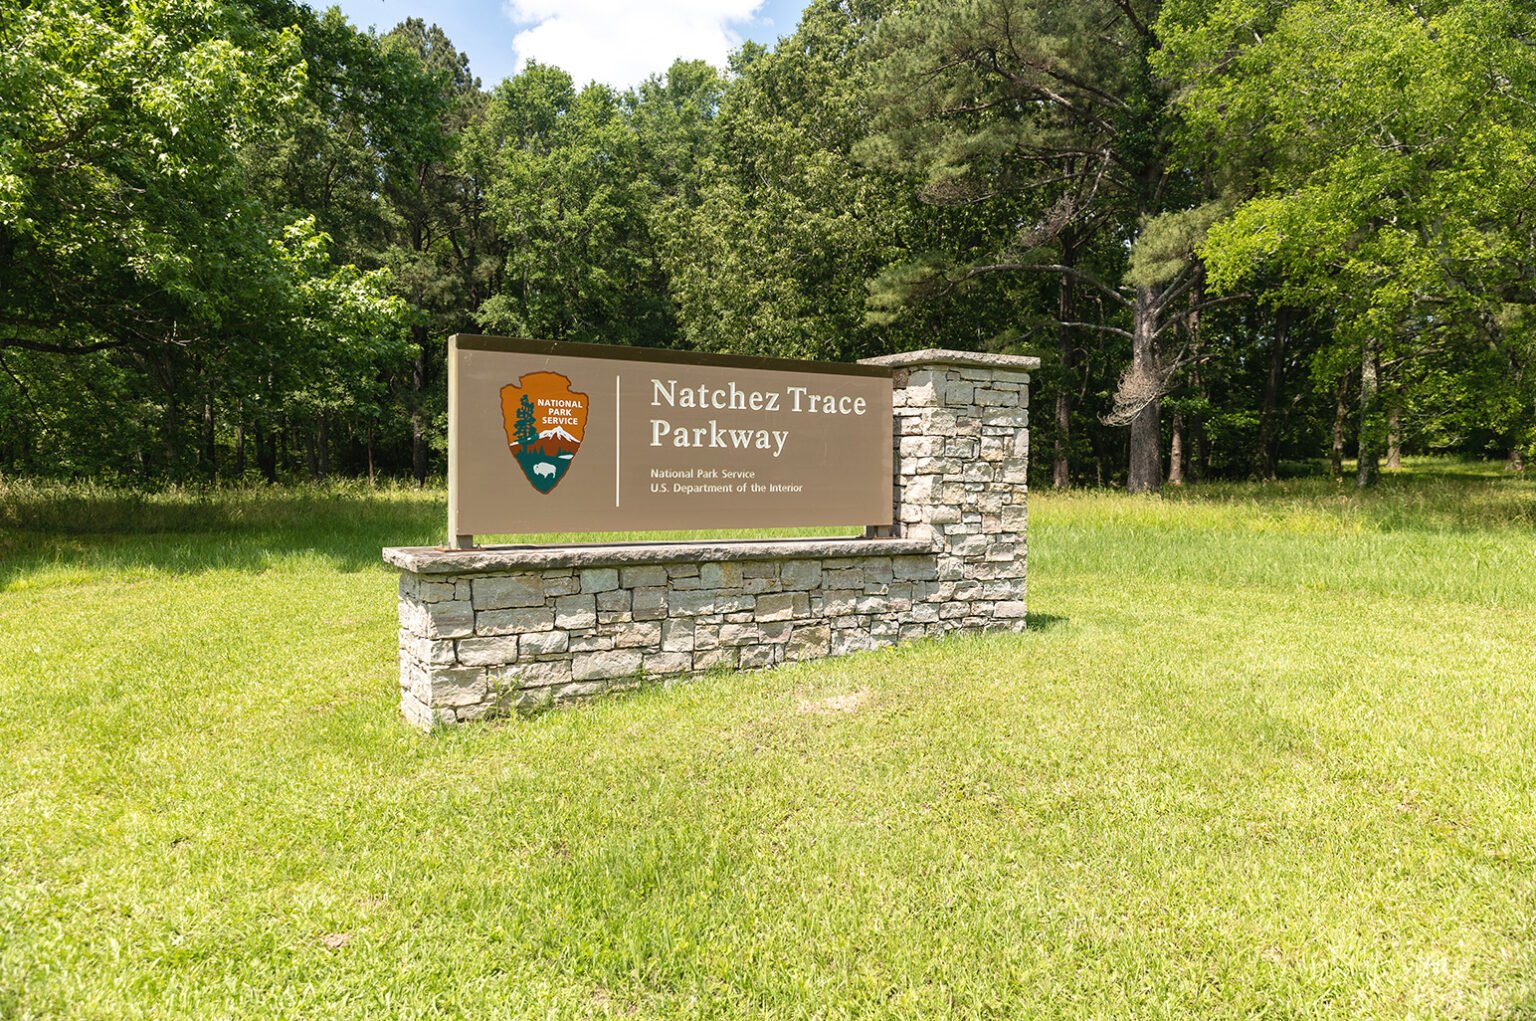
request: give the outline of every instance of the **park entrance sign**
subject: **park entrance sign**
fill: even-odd
[[[475,534],[862,525],[892,524],[892,370],[883,366],[833,364],[701,355],[673,351],[459,335],[449,341],[449,537],[454,547],[471,546]]]
[[[674,353],[459,336],[453,340],[450,367],[450,516],[457,540],[452,547],[396,547],[382,553],[400,572],[398,641],[402,714],[422,729],[526,711],[657,681],[836,656],[957,632],[1020,631],[1026,627],[1029,372],[1040,364],[1031,357],[930,349],[882,356],[852,367],[692,357]],[[865,523],[861,536],[475,546],[474,533]]]

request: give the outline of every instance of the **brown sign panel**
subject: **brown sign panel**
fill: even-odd
[[[449,340],[449,538],[476,534],[890,524],[892,519],[892,384],[889,370],[878,367],[699,355],[670,351],[458,335]]]

